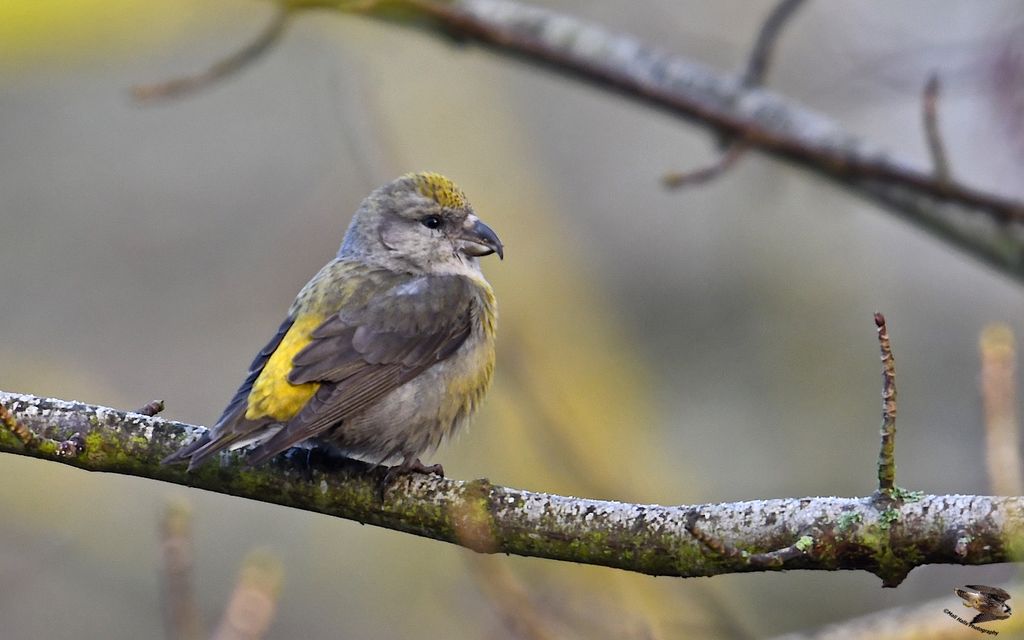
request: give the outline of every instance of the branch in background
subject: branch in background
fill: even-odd
[[[940,88],[940,82],[937,74],[933,73],[928,79],[925,86],[922,99],[922,117],[926,139],[933,164],[934,173],[937,180],[947,184],[952,181],[948,158],[939,127],[937,114]]]
[[[183,97],[203,89],[243,69],[267,52],[282,36],[290,14],[289,7],[285,3],[276,4],[272,19],[260,34],[244,47],[199,73],[152,84],[137,85],[132,88],[133,97],[140,102]]]
[[[742,77],[742,83],[745,88],[752,88],[762,85],[766,76],[778,37],[784,26],[805,0],[780,0],[765,20],[760,29],[747,61],[747,65]],[[738,139],[722,135],[719,146],[723,148],[718,159],[705,167],[685,172],[674,172],[663,176],[662,181],[666,187],[677,188],[705,183],[724,173],[738,161],[749,147],[742,138]]]
[[[1016,345],[1012,329],[1004,324],[993,324],[983,330],[979,342],[981,361],[980,383],[982,396],[986,431],[986,458],[991,490],[995,495],[1018,495],[1022,492],[1021,465],[1019,450],[1019,426],[1017,416],[1016,369]]]
[[[163,583],[166,637],[170,640],[197,640],[208,637],[204,631],[194,588],[193,573],[195,555],[193,545],[191,507],[183,499],[167,503],[161,520],[160,533],[164,559]],[[215,640],[258,640],[265,637],[275,616],[283,575],[283,569],[277,557],[266,551],[254,551],[247,556],[222,618],[212,637]]]
[[[361,12],[413,26],[433,28],[447,39],[474,40],[503,53],[523,58],[689,119],[825,177],[874,204],[891,211],[1018,280],[1024,281],[1024,202],[936,177],[840,128],[831,118],[767,90],[745,87],[737,76],[721,73],[686,58],[661,51],[630,37],[564,14],[508,0],[401,0],[352,2],[348,0],[282,0],[281,9],[322,8]],[[158,86],[181,84],[187,89],[200,88],[229,71],[239,70],[256,55],[235,55],[201,75]],[[275,38],[266,36],[253,44],[265,41],[264,50]],[[246,49],[262,53],[261,47],[251,46]],[[144,96],[154,90],[142,88]]]
[[[380,500],[381,473],[373,466],[353,460],[309,456],[307,450],[294,450],[261,467],[247,467],[243,450],[221,454],[218,464],[209,463],[190,475],[182,466],[159,465],[159,461],[201,431],[200,427],[79,403],[0,392],[0,402],[28,429],[42,436],[26,445],[6,429],[0,429],[0,451],[35,457],[90,470],[139,476],[344,518],[459,545],[460,517],[485,515],[493,539],[488,544],[472,543],[474,550],[546,558],[612,567],[648,574],[688,577],[779,569],[754,565],[742,558],[709,554],[704,544],[687,532],[686,523],[693,517],[708,535],[750,554],[768,553],[794,545],[793,531],[816,532],[801,556],[785,562],[782,569],[867,570],[882,578],[884,586],[896,586],[913,567],[932,563],[983,564],[1006,562],[1012,557],[1008,542],[1024,529],[1024,497],[895,495],[882,502],[875,497],[779,499],[687,506],[630,504],[538,493],[497,486],[483,479],[469,482],[419,475],[396,479]],[[61,456],[52,444],[76,434],[81,436],[84,448],[77,456]]]
[[[443,3],[424,0],[407,0],[400,3],[412,17],[397,18],[420,27],[424,16],[445,36],[457,35],[591,82],[746,141],[753,146],[826,177],[870,201],[896,213],[1019,280],[1024,280],[1024,202],[954,183],[950,185],[841,129],[832,119],[764,89],[746,89],[735,76],[720,73],[685,58],[660,51],[641,42],[571,16],[507,0],[458,0]],[[339,7],[339,3],[328,0],[292,0],[293,6]],[[373,12],[394,19],[394,13]]]
[[[895,366],[885,319],[881,313],[874,314],[881,354],[883,383],[882,390],[882,410],[881,443],[878,461],[878,491],[883,494],[891,495],[895,486],[895,462],[894,453],[896,429],[895,424],[896,410]]]
[[[193,545],[191,510],[186,502],[178,500],[167,504],[160,525],[160,538],[163,555],[163,570],[162,574],[165,634],[169,640],[199,640],[205,636],[193,585],[194,550]]]

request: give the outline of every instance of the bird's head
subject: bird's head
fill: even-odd
[[[479,219],[463,193],[451,180],[439,174],[423,172],[407,174],[377,189],[364,200],[351,222],[338,256],[363,259],[393,269],[403,269],[432,274],[456,273],[479,270],[477,258],[494,253],[503,258],[503,245],[493,230]]]

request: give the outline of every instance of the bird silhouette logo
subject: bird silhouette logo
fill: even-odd
[[[975,609],[980,612],[971,620],[971,624],[1006,619],[1011,616],[1011,609],[1006,603],[1011,595],[1001,588],[982,585],[966,585],[953,590],[962,599],[966,607]]]

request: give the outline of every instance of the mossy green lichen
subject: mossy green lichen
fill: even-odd
[[[900,517],[900,513],[898,509],[890,508],[882,512],[879,517],[879,526],[884,530],[889,528],[893,524],[899,521]]]
[[[806,553],[809,550],[814,547],[814,538],[810,536],[805,535],[798,539],[796,543],[794,544],[795,548],[802,552]]]
[[[88,459],[97,460],[106,458],[106,441],[103,436],[99,431],[91,431],[84,436],[85,449],[82,455]],[[93,423],[95,416],[90,416],[90,423]]]
[[[906,503],[912,503],[921,501],[925,495],[923,491],[914,491],[898,487],[894,487],[891,493],[891,497],[899,501]]]
[[[47,439],[38,442],[35,446],[36,450],[40,453],[47,456],[56,454],[58,447],[58,442]]]
[[[855,524],[863,523],[863,514],[859,512],[849,512],[840,516],[837,523],[837,527],[840,532],[846,532],[853,528]]]
[[[24,451],[28,448],[25,444],[14,432],[10,430],[0,422],[0,448],[7,451],[16,452],[20,452]]]
[[[906,575],[912,565],[908,565],[905,560],[895,554],[894,550],[887,544],[874,556],[877,563],[876,575],[882,578],[884,586],[893,586],[901,581]]]

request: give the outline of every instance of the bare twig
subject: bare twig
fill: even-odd
[[[284,2],[275,1],[275,9],[272,19],[260,34],[243,48],[215,63],[205,70],[197,74],[179,77],[167,81],[151,84],[137,85],[131,90],[136,101],[144,102],[182,97],[207,87],[247,66],[269,50],[282,36],[290,14],[289,6]]]
[[[885,494],[891,494],[895,485],[895,466],[894,451],[896,430],[895,423],[897,409],[896,404],[895,366],[885,319],[881,313],[875,313],[874,319],[876,324],[881,354],[883,383],[882,390],[882,412],[881,443],[878,461],[878,492]]]
[[[775,45],[783,27],[805,0],[780,0],[761,26],[757,37],[748,57],[747,65],[742,77],[742,85],[747,88],[751,88],[762,85],[769,67]],[[666,187],[673,188],[697,185],[713,180],[733,167],[751,146],[743,139],[728,135],[720,136],[719,144],[721,150],[718,158],[707,166],[689,171],[668,173],[661,180]]]
[[[979,344],[981,363],[980,383],[983,402],[986,432],[986,457],[991,490],[996,495],[1018,495],[1023,491],[1021,473],[1021,460],[1019,452],[1019,425],[1017,417],[1016,344],[1012,329],[1006,324],[994,324],[985,328],[981,334]]]
[[[924,88],[922,100],[922,107],[923,113],[922,117],[925,134],[933,164],[934,171],[936,179],[943,183],[949,184],[952,179],[947,155],[938,122],[938,105],[940,93],[940,81],[937,74],[933,73],[928,79]]]
[[[254,551],[249,554],[245,560],[234,591],[231,596],[221,621],[213,635],[211,640],[258,640],[265,637],[275,617],[283,576],[283,568],[279,558],[267,551]]]
[[[726,148],[713,163],[690,171],[669,173],[662,177],[662,181],[665,186],[671,188],[677,188],[705,183],[716,178],[733,167],[750,146],[744,140],[735,140],[729,143]]]
[[[157,415],[163,411],[165,407],[163,400],[153,400],[137,410],[136,413],[138,413],[147,416],[153,416]]]
[[[193,547],[191,511],[187,502],[179,500],[167,503],[160,525],[160,536],[163,553],[163,596],[165,629],[168,640],[199,640],[205,636],[193,585],[194,552]]]
[[[742,77],[742,85],[747,88],[752,88],[763,84],[773,56],[776,43],[783,28],[795,14],[798,9],[804,4],[804,0],[780,0],[766,18],[759,31],[757,38],[748,58],[747,65]]]

